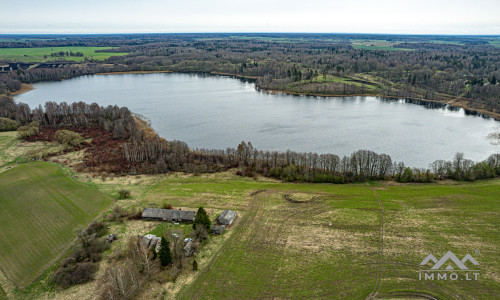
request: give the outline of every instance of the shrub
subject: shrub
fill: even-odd
[[[30,122],[28,126],[33,127],[39,128],[40,126],[40,125],[38,121],[34,121]]]
[[[163,203],[162,208],[165,209],[173,209],[173,206],[172,205],[167,203]]]
[[[105,223],[101,222],[97,222],[94,221],[85,229],[84,233],[90,235],[95,233],[96,235],[97,233],[97,237],[104,236],[102,235],[106,234],[107,230]]]
[[[61,287],[67,288],[75,284],[79,284],[88,282],[94,279],[94,275],[98,268],[96,264],[89,262],[84,262],[74,265],[69,265],[58,270],[51,276],[51,281]]]
[[[66,130],[58,130],[55,134],[55,138],[60,144],[72,146],[77,146],[83,143],[84,139],[77,133],[72,131]]]
[[[208,232],[206,228],[201,224],[197,224],[192,234],[193,238],[199,241],[201,241],[205,240],[208,236]]]
[[[19,138],[23,139],[39,133],[39,131],[38,127],[26,126],[21,126],[17,128],[18,136]]]
[[[142,219],[142,212],[140,209],[134,212],[135,211],[133,211],[129,213],[128,218],[130,220],[138,220]]]
[[[19,123],[17,121],[6,118],[0,117],[0,132],[5,131],[14,131],[19,127]]]
[[[131,196],[131,192],[130,191],[125,189],[122,189],[118,191],[118,199],[126,199],[130,197]]]
[[[119,206],[115,206],[112,211],[107,217],[110,221],[117,221],[121,219],[123,217],[127,216],[127,212],[124,210]]]

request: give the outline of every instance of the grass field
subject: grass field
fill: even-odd
[[[25,62],[41,62],[57,60],[63,60],[81,62],[85,57],[101,61],[113,56],[121,56],[129,53],[118,53],[96,52],[94,51],[98,50],[111,49],[108,47],[43,47],[41,48],[0,48],[0,61]],[[67,56],[63,58],[55,57],[50,57],[50,53],[60,52],[58,51],[79,52],[84,53],[84,57],[73,57]]]
[[[470,183],[410,184],[402,185],[373,182],[365,184],[337,185],[319,184],[283,183],[263,178],[256,180],[236,176],[230,172],[218,174],[197,176],[174,174],[155,182],[145,176],[130,185],[132,179],[116,179],[112,181],[92,180],[94,186],[113,195],[118,189],[127,186],[131,187],[133,199],[121,202],[120,205],[135,208],[169,203],[176,207],[196,207],[203,205],[213,216],[222,209],[234,209],[244,213],[231,235],[209,260],[200,264],[200,269],[178,294],[171,294],[166,298],[193,299],[236,298],[240,299],[271,298],[306,298],[363,299],[375,291],[378,298],[410,298],[425,294],[441,299],[459,298],[464,299],[495,299],[500,292],[500,268],[497,262],[500,249],[500,237],[497,230],[500,225],[500,179]],[[431,252],[438,258],[444,255],[449,249],[461,259],[469,252],[479,263],[480,276],[478,281],[420,281],[418,277],[419,263]],[[162,288],[154,284],[151,290]]]
[[[359,77],[342,77],[331,75],[327,75],[325,78],[322,74],[312,79],[312,82],[326,83],[330,82],[339,83],[358,86],[358,87],[362,87],[362,86],[368,90],[368,92],[374,92],[379,90],[379,85],[375,82],[369,81],[364,78]],[[306,83],[309,81],[304,80],[300,83]]]
[[[366,40],[362,39],[364,40],[351,40],[351,41],[353,48],[357,49],[372,50],[377,50],[398,51],[413,51],[414,49],[399,48],[393,47],[399,43],[400,42],[394,42],[383,40]]]
[[[33,162],[0,173],[0,267],[9,280],[18,286],[25,286],[37,277],[58,255],[62,254],[67,247],[75,237],[75,229],[88,223],[113,202],[112,198],[98,191],[81,184],[67,177],[56,164],[42,162]]]
[[[410,296],[416,293],[423,293],[442,298],[461,298],[494,299],[500,290],[500,269],[497,263],[500,241],[497,228],[500,224],[500,180],[461,184],[393,185],[321,185],[263,182],[219,175],[209,178],[175,177],[156,184],[141,196],[140,205],[166,202],[193,207],[203,205],[209,208],[231,208],[245,211],[245,217],[234,230],[233,235],[215,255],[212,261],[200,271],[193,284],[185,287],[179,297],[183,299],[204,298],[226,298],[230,295],[235,298],[343,298],[362,299],[377,290],[380,297]],[[469,253],[479,261],[482,277],[477,281],[462,282],[444,281],[418,281],[419,263],[431,252],[438,258],[449,250],[462,257]],[[300,200],[310,202],[292,203],[285,199],[285,195]],[[383,236],[380,230],[383,223]]]

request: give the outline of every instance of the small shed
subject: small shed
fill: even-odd
[[[215,224],[214,223],[211,230],[212,234],[222,234],[225,230],[225,225]]]
[[[196,213],[195,211],[188,211],[169,209],[145,208],[142,214],[142,218],[148,220],[166,221],[171,222],[183,222],[190,223],[194,221]]]
[[[236,218],[237,214],[235,211],[229,210],[224,210],[217,219],[218,223],[224,225],[231,225],[235,218]]]

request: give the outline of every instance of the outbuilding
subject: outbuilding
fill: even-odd
[[[161,245],[161,238],[156,236],[152,234],[148,234],[144,236],[137,236],[139,237],[139,241],[143,247],[144,247],[148,249],[154,248],[156,252],[159,252]]]
[[[193,255],[195,251],[195,245],[193,241],[188,241],[185,246],[184,249],[185,255],[188,256],[188,257]]]
[[[225,230],[225,225],[215,224],[214,224],[211,229],[212,234],[222,234]]]
[[[237,214],[235,211],[229,210],[224,210],[217,219],[218,223],[224,225],[231,225],[234,220],[237,216]]]

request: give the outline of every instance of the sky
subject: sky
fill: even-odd
[[[0,0],[0,33],[173,33],[196,32],[307,32],[354,33],[427,34],[489,34],[500,35],[500,0],[380,0],[254,0],[248,1],[226,0],[80,0]]]

